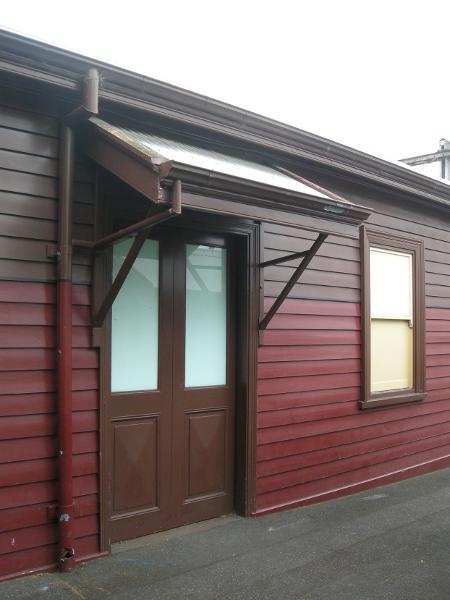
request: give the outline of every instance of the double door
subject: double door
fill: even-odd
[[[227,238],[170,228],[147,240],[113,306],[111,316],[109,391],[106,395],[108,420],[107,445],[107,488],[108,536],[111,542],[131,538],[228,513],[233,509],[235,394],[233,252]],[[124,240],[113,247],[112,276],[118,271],[131,244],[131,240]]]

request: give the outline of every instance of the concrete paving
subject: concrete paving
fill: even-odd
[[[110,557],[85,564],[69,575],[57,573],[33,576],[0,584],[0,600],[197,600],[450,600],[450,469],[325,503],[257,518],[246,519],[230,516],[117,545]]]

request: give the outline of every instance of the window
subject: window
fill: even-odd
[[[186,244],[186,309],[185,356],[185,387],[217,386],[226,384],[227,332],[227,264],[225,248],[194,244]]]
[[[424,391],[424,272],[423,243],[369,230],[363,226],[361,230],[362,302],[362,333],[363,387],[362,408],[391,405],[422,400],[425,396]]]
[[[159,246],[157,241],[148,239],[145,242],[112,307],[111,350],[111,392],[125,392],[158,389],[158,336],[159,298]],[[117,275],[133,241],[128,238],[113,245],[113,278]]]

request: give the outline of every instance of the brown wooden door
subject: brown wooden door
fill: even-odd
[[[110,423],[108,444],[111,468],[109,499],[109,537],[111,542],[131,538],[228,513],[233,509],[235,391],[234,324],[234,287],[232,250],[225,237],[168,229],[155,239],[149,240],[113,307],[111,329],[111,357],[110,392],[106,400],[109,405]],[[122,250],[114,248],[118,265],[126,250],[125,243]],[[122,389],[142,386],[155,389]]]

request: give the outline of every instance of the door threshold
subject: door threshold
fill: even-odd
[[[111,546],[111,554],[115,554],[134,549],[150,546],[155,546],[193,533],[205,531],[226,525],[242,519],[244,517],[234,514],[231,514],[187,525],[129,540],[113,543]]]

